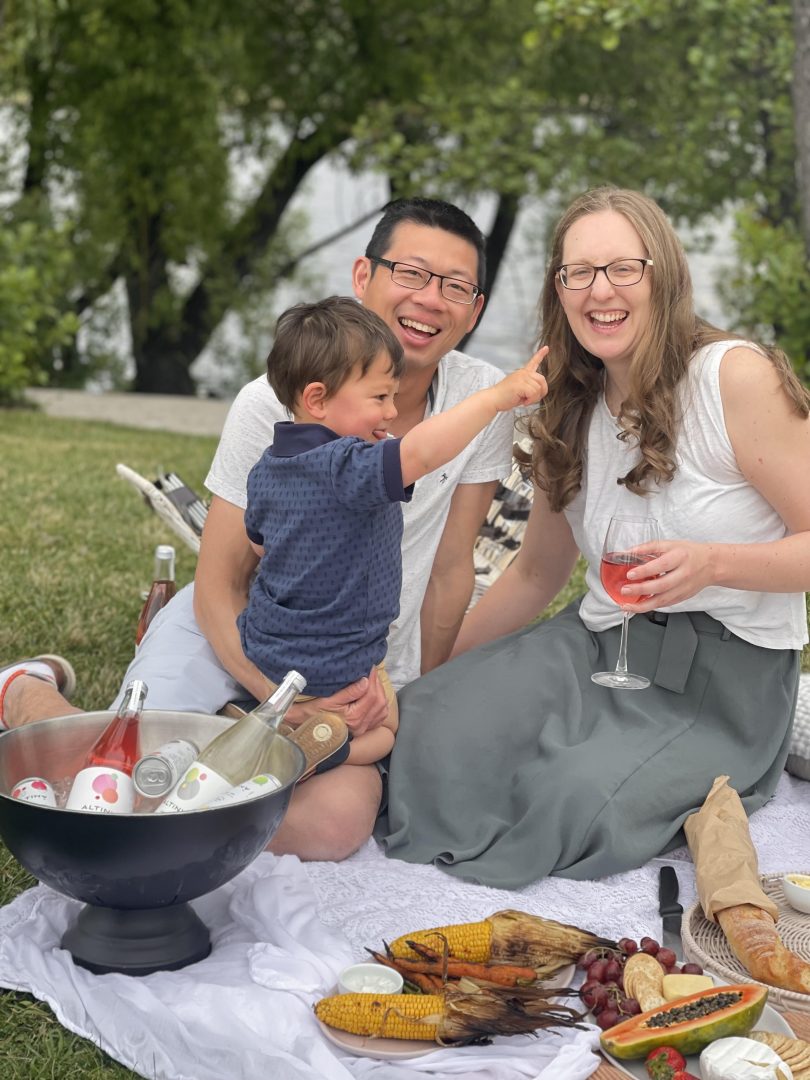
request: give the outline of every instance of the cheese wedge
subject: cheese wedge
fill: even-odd
[[[705,1048],[700,1055],[700,1068],[702,1080],[793,1080],[793,1073],[778,1054],[769,1047],[750,1039],[738,1037],[729,1037],[717,1040]]]
[[[662,988],[662,994],[666,1001],[673,1001],[700,991],[711,988],[714,984],[711,976],[687,974],[668,974],[663,977]]]

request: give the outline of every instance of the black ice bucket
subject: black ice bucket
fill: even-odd
[[[58,786],[81,769],[86,754],[113,714],[108,712],[93,712],[45,720],[0,734],[0,836],[19,863],[37,879],[61,893],[85,904],[61,941],[77,963],[95,973],[121,972],[135,976],[176,969],[205,958],[211,950],[210,932],[188,902],[225,884],[256,858],[275,833],[287,809],[294,784],[304,771],[305,759],[301,749],[279,734],[275,734],[270,768],[283,787],[245,802],[177,814],[136,813],[120,815],[65,810],[10,798],[10,792],[21,779],[37,775]],[[154,710],[143,713],[140,750],[147,754],[171,739],[187,737],[202,747],[234,722],[218,716]]]

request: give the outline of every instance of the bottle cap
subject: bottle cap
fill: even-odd
[[[148,694],[148,686],[142,679],[133,679],[125,686],[124,695],[125,698],[141,700]]]
[[[172,787],[173,778],[170,767],[157,756],[148,756],[141,759],[133,769],[132,778],[136,790],[145,796],[154,797],[164,794]]]
[[[295,687],[299,693],[305,689],[307,682],[306,678],[300,673],[294,670],[290,670],[286,675],[283,682]]]
[[[155,557],[159,559],[171,559],[175,557],[175,550],[173,546],[164,544],[159,544],[155,550]]]

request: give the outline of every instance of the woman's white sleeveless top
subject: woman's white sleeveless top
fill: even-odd
[[[728,350],[748,343],[724,340],[701,348],[690,363],[681,394],[682,419],[676,447],[676,471],[672,482],[653,486],[647,496],[637,496],[616,483],[639,459],[638,447],[617,438],[621,430],[601,395],[595,406],[590,424],[582,489],[564,511],[580,550],[588,563],[586,581],[588,589],[579,613],[589,629],[598,631],[619,623],[622,613],[603,588],[599,575],[601,548],[611,516],[621,513],[658,518],[662,539],[735,544],[772,542],[789,533],[780,516],[744,477],[738,465],[725,424],[719,384],[720,361]],[[666,611],[704,610],[745,641],[769,649],[801,649],[808,639],[805,602],[803,593],[768,593],[709,586],[682,603],[660,609]]]

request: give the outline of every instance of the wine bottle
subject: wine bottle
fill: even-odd
[[[54,789],[48,780],[38,776],[32,776],[22,779],[11,788],[11,798],[49,807],[56,807],[57,803]]]
[[[278,778],[270,773],[261,774],[227,790],[214,798],[207,804],[206,809],[243,802],[262,796],[274,790],[280,789],[282,785]]]
[[[170,545],[160,545],[156,547],[155,552],[153,581],[140,615],[136,629],[135,641],[136,645],[140,643],[154,617],[172,598],[176,593],[175,570],[175,549]]]
[[[163,802],[158,807],[155,813],[174,813],[207,807],[218,795],[259,775],[271,772],[270,763],[277,729],[296,697],[306,687],[306,680],[298,672],[289,671],[276,691],[270,697],[205,746]]]
[[[100,813],[131,813],[134,805],[134,787],[131,776],[133,768],[140,756],[140,741],[139,730],[147,689],[144,681],[136,679],[127,685],[118,711],[88,752],[84,765],[74,779],[66,804],[66,809],[89,811]]]

